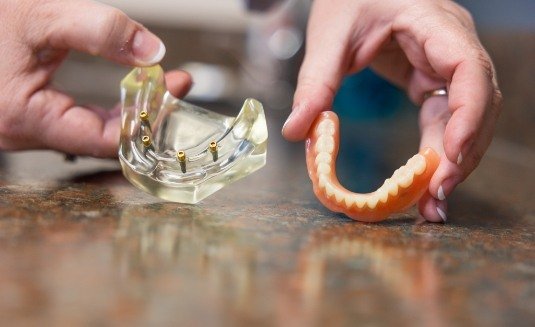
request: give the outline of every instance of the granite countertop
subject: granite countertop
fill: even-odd
[[[76,163],[66,163],[61,155],[50,152],[2,153],[0,159],[0,318],[11,325],[183,325],[361,325],[449,326],[454,325],[531,325],[535,318],[535,208],[533,197],[535,182],[532,75],[525,73],[519,63],[533,67],[533,36],[519,37],[519,50],[509,54],[511,39],[486,38],[502,72],[506,106],[497,137],[480,167],[451,197],[448,224],[422,224],[414,210],[377,224],[361,224],[324,209],[314,197],[305,169],[303,145],[284,142],[280,136],[283,114],[268,114],[270,137],[267,167],[219,192],[197,205],[184,205],[165,202],[137,190],[122,177],[117,161],[80,158]],[[413,112],[397,120],[369,123],[346,122],[342,131],[347,140],[365,140],[344,145],[340,164],[349,180],[355,159],[371,162],[360,175],[376,176],[370,180],[359,178],[355,181],[374,186],[417,151],[417,130]]]

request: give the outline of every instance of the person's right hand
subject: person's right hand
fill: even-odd
[[[117,9],[90,0],[6,0],[1,2],[0,19],[0,105],[0,150],[44,149],[48,148],[76,155],[86,155],[98,157],[116,157],[120,130],[119,111],[77,106],[71,97],[53,88],[51,82],[54,73],[71,49],[103,57],[120,64],[134,66],[148,66],[158,63],[165,54],[165,47],[158,37]],[[176,96],[182,96],[191,86],[191,77],[185,72],[176,71],[166,74],[168,89]]]
[[[421,148],[431,147],[441,155],[441,163],[430,181],[429,192],[419,202],[420,213],[429,221],[438,222],[447,220],[447,198],[454,190],[478,165],[492,139],[494,128],[501,110],[502,97],[497,82],[495,70],[491,59],[479,40],[470,13],[452,0],[314,0],[308,26],[306,53],[299,75],[292,113],[283,128],[283,135],[288,140],[297,141],[305,138],[312,123],[320,112],[331,109],[334,96],[345,74],[356,72],[369,66],[382,76],[406,90],[410,98],[417,104],[422,106],[420,112]],[[443,87],[448,89],[448,97],[432,97],[424,101],[424,93]]]

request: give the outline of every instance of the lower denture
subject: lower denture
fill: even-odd
[[[377,222],[388,218],[391,214],[404,211],[415,204],[427,190],[432,176],[438,166],[440,159],[437,153],[431,148],[423,149],[409,160],[406,165],[397,170],[379,189],[374,192],[366,194],[353,193],[346,189],[340,184],[336,175],[336,162],[339,146],[339,121],[337,116],[334,112],[328,111],[320,114],[314,123],[310,130],[306,144],[306,153],[308,173],[312,181],[315,195],[324,206],[333,211],[343,213],[353,219],[364,222]]]

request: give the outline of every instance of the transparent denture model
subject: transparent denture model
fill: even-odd
[[[253,99],[246,99],[237,117],[225,116],[193,105],[172,96],[166,88],[163,71],[159,65],[147,68],[137,68],[124,78],[121,84],[122,114],[122,125],[119,154],[124,176],[138,188],[166,200],[193,204],[198,202],[229,184],[252,173],[265,165],[268,135],[264,111],[261,103]]]

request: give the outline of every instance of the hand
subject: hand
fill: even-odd
[[[446,198],[477,166],[491,141],[495,124],[501,109],[501,98],[492,61],[478,39],[472,19],[468,12],[453,1],[443,0],[391,0],[385,1],[363,0],[315,0],[313,5],[308,28],[306,56],[300,71],[293,109],[283,129],[283,135],[289,140],[301,140],[305,138],[311,124],[320,111],[331,110],[333,98],[345,74],[356,72],[368,66],[392,82],[405,89],[413,102],[423,105],[420,113],[421,147],[431,146],[441,154],[441,162],[431,181],[428,194],[421,199],[419,205],[420,212],[428,221],[446,221],[447,211]],[[423,102],[423,93],[445,86],[449,89],[449,97],[433,97]]]
[[[0,149],[7,150],[40,149],[49,148],[77,155],[88,155],[98,157],[116,157],[120,130],[119,108],[109,111],[101,108],[77,106],[71,97],[53,88],[51,82],[54,72],[62,62],[70,49],[100,56],[123,65],[147,66],[158,63],[165,55],[165,46],[155,35],[117,9],[90,0],[7,0],[2,2],[0,13],[0,93]],[[183,72],[173,72],[166,75],[169,90],[177,96],[184,95],[191,83],[189,75]]]

